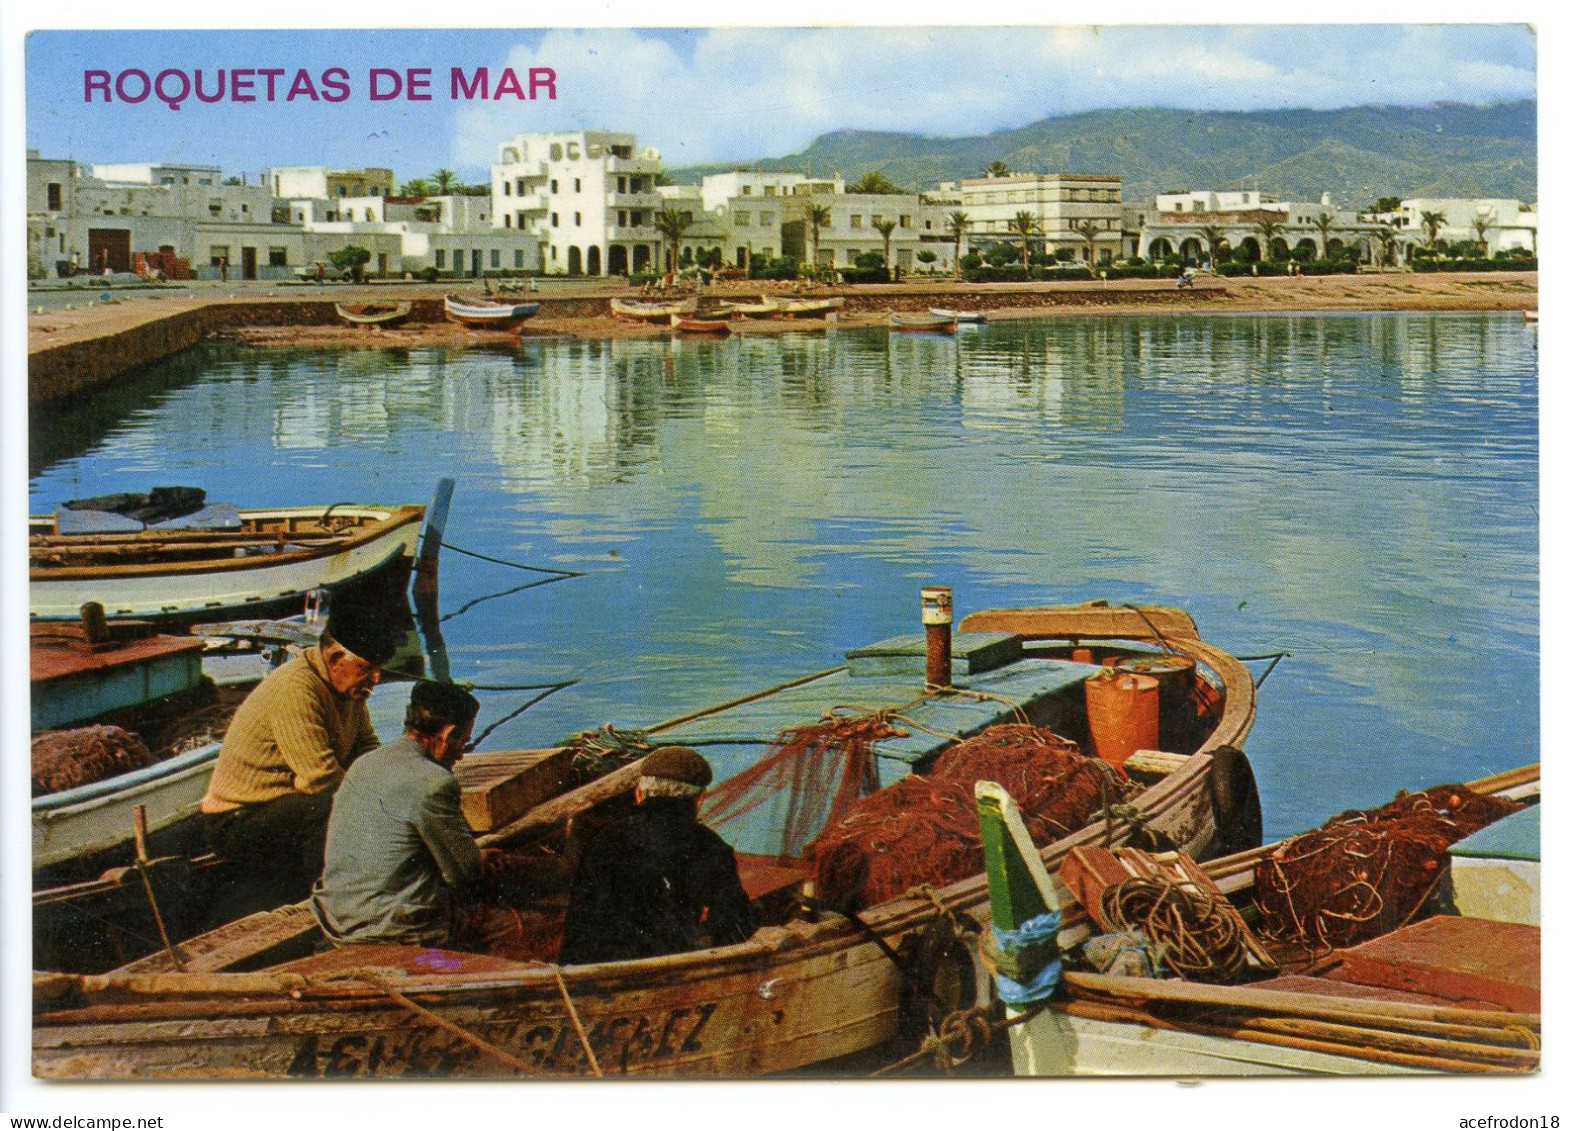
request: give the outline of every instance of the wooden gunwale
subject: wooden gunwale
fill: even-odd
[[[424,508],[417,505],[404,505],[386,510],[386,517],[345,533],[340,539],[317,545],[307,545],[275,555],[173,562],[111,563],[91,567],[75,566],[38,566],[30,568],[30,581],[35,582],[95,580],[148,576],[240,572],[286,563],[313,561],[375,543],[403,527],[422,520]],[[142,532],[128,537],[132,539],[142,538]],[[311,514],[320,514],[324,508],[316,508]],[[351,516],[356,511],[344,511]]]

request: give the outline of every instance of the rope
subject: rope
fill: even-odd
[[[578,577],[585,576],[584,572],[532,566],[490,556],[456,546],[442,540],[439,545],[444,548],[466,556],[516,569],[545,574],[552,574],[564,577]]]
[[[385,983],[367,970],[352,971],[347,977],[360,982],[382,993],[402,1007],[426,1020],[433,1025],[461,1039],[502,1063],[522,1073],[532,1073],[532,1066],[432,1010],[419,1004]],[[594,1060],[590,1052],[591,1065]]]
[[[1101,899],[1103,915],[1110,930],[1128,933],[1140,931],[1155,948],[1155,962],[1164,963],[1183,980],[1203,982],[1229,982],[1242,972],[1248,959],[1239,919],[1227,913],[1229,907],[1200,890],[1155,878],[1133,878],[1104,889]]]
[[[574,685],[577,681],[573,680],[554,684],[541,685],[544,689],[516,709],[491,724],[477,736],[472,739],[466,749],[472,751],[478,748],[481,742],[499,727],[522,713],[529,708],[555,692]]]
[[[596,1077],[603,1077],[604,1074],[599,1065],[583,1027],[559,965],[552,965],[552,970],[564,1004],[575,1031],[584,1049],[590,1066]]]
[[[474,599],[453,612],[440,617],[439,623],[444,623],[484,602],[518,593],[530,589],[565,580],[583,574],[569,574],[564,573],[528,582],[500,592],[490,594]]]
[[[1011,1027],[1031,1020],[1047,1007],[1047,1002],[1041,1002],[1010,1018],[995,1020],[988,1017],[989,1007],[977,1005],[945,1015],[936,1031],[928,1034],[916,1051],[871,1073],[872,1077],[884,1076],[910,1066],[928,1057],[947,1075],[952,1075],[954,1067],[968,1059],[978,1044],[985,1046],[996,1036]]]

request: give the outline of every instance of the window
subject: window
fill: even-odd
[[[510,196],[512,193],[511,184],[507,182],[503,182],[504,195]]]
[[[374,222],[376,218],[374,209],[366,208],[365,218],[367,222]]]
[[[735,225],[738,227],[747,227],[751,225],[751,213],[747,211],[738,211],[734,213],[735,219]]]
[[[853,229],[859,229],[863,227],[864,217],[860,214],[851,214],[850,219],[850,227]]]
[[[912,227],[912,218],[910,215],[902,214],[899,218],[899,228],[908,229]]]
[[[550,222],[552,227],[555,228],[559,226],[559,222],[558,213],[551,213]]]
[[[524,253],[521,248],[514,251],[514,260],[513,265],[515,269],[522,269],[524,265]]]
[[[504,216],[504,227],[508,228],[512,228],[512,216],[510,214]]]
[[[270,247],[268,249],[268,265],[276,267],[287,266],[287,249],[284,247]]]
[[[516,195],[521,196],[525,195],[524,179],[520,177],[516,179]]]
[[[526,226],[525,217],[524,213],[521,211],[517,213],[517,228],[522,231]]]
[[[765,213],[760,216],[760,222],[763,227],[774,227],[776,218],[775,213]]]
[[[766,197],[771,197],[776,195],[776,186],[769,185],[764,187],[764,191],[763,195]]]
[[[874,227],[881,223],[883,219],[882,214],[872,214],[871,218],[871,222]]]
[[[741,195],[752,195],[752,185],[743,185],[741,188]]]
[[[47,211],[62,211],[62,185],[58,183],[48,183],[47,188]]]
[[[446,263],[446,253],[445,249],[437,249],[435,252],[435,265],[438,270],[445,269]]]
[[[553,179],[550,182],[550,191],[553,195],[558,193],[558,184],[557,180]]]
[[[497,270],[500,266],[500,250],[493,247],[490,251],[490,267]]]
[[[574,212],[574,226],[578,226],[581,227],[582,223],[581,216],[581,212]]]
[[[581,192],[581,178],[574,178],[574,193]]]
[[[619,210],[617,216],[618,216],[617,223],[618,227],[626,227],[628,214],[627,214],[626,210]]]
[[[628,192],[627,177],[621,175],[617,180],[617,192],[624,194]]]

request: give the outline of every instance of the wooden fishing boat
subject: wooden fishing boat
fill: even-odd
[[[697,298],[667,301],[640,301],[612,298],[609,303],[612,314],[617,317],[638,321],[668,323],[671,318],[678,315],[691,315],[697,312]]]
[[[96,600],[110,618],[131,617],[183,622],[297,610],[308,591],[318,588],[336,590],[365,581],[391,568],[408,568],[426,509],[418,505],[389,506],[334,504],[237,511],[234,524],[223,529],[138,529],[135,522],[123,533],[62,534],[57,516],[30,517],[30,615],[36,620],[76,619],[83,604]]]
[[[934,307],[929,309],[929,314],[935,318],[945,320],[952,320],[959,324],[980,324],[986,322],[988,316],[983,312],[954,310]]]
[[[720,335],[730,334],[730,326],[726,320],[718,318],[702,318],[691,316],[671,315],[671,326],[676,333]]]
[[[889,315],[890,330],[902,332],[953,333],[957,330],[957,321],[953,318],[942,318],[929,314],[911,314],[895,312]]]
[[[510,331],[522,325],[524,321],[538,313],[540,303],[516,303],[476,297],[465,297],[449,293],[444,298],[444,308],[446,319],[472,328]]]
[[[781,297],[776,300],[776,316],[795,318],[824,318],[828,313],[841,309],[844,304],[844,297],[815,299],[788,297]]]
[[[118,715],[173,698],[188,698],[201,690],[204,673],[202,663],[203,641],[191,637],[145,631],[109,634],[101,641],[90,640],[81,626],[62,622],[38,622],[31,625],[30,654],[31,723],[34,732],[71,726]]]
[[[351,325],[377,327],[390,327],[398,324],[408,317],[412,309],[412,302],[399,302],[387,304],[355,304],[335,303],[335,310],[339,317]]]
[[[986,878],[981,874],[891,898],[851,915],[800,912],[804,867],[747,840],[735,837],[745,884],[768,912],[765,926],[744,943],[651,959],[566,967],[404,947],[354,946],[315,956],[318,931],[305,904],[251,917],[179,946],[180,962],[162,952],[106,975],[35,974],[33,1072],[44,1078],[243,1077],[571,1074],[748,1076],[783,1071],[870,1049],[894,1038],[921,1001],[962,1008],[987,989],[987,980],[960,916],[986,913]],[[1110,809],[1040,853],[1051,868],[1076,844],[1121,844],[1143,826],[1203,858],[1238,842],[1257,843],[1257,797],[1240,746],[1255,717],[1255,684],[1240,661],[1200,639],[1192,620],[1178,610],[1092,607],[991,610],[966,618],[952,638],[952,679],[928,686],[932,668],[921,636],[902,637],[848,654],[849,664],[647,728],[652,741],[699,746],[714,760],[755,752],[781,731],[849,703],[883,705],[903,725],[874,744],[876,782],[885,786],[922,767],[959,736],[1022,717],[1088,742],[1085,683],[1114,655],[1191,664],[1197,707],[1188,739],[1128,807]],[[639,773],[636,759],[605,777],[541,804],[480,838],[480,844],[517,843],[632,787]]]
[[[759,319],[775,317],[782,312],[782,303],[772,296],[763,295],[755,302],[733,302],[729,305],[732,311],[745,317]]]
[[[1538,807],[1532,804],[1452,846],[1448,901],[1458,913],[1419,917],[1368,941],[1315,954],[1294,944],[1266,947],[1267,967],[1242,984],[1216,984],[1116,973],[1066,972],[1046,1003],[1008,1011],[1014,1066],[1017,1075],[1262,1075],[1534,1072],[1538,1067],[1540,1046]],[[1060,910],[1058,950],[1067,954],[1098,930],[1072,895],[1053,884],[1027,880],[1027,867],[1010,867],[1034,850],[1019,828],[994,831],[999,856],[991,857],[993,922],[1012,929],[1043,911]],[[1240,909],[1253,902],[1258,869],[1290,840],[1215,859],[1201,867],[1201,883]],[[1531,765],[1464,784],[1477,793],[1535,802],[1539,793],[1539,766]],[[992,795],[993,809],[1006,810],[1008,801]],[[986,824],[988,801],[979,801]]]

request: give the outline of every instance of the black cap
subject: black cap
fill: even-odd
[[[479,701],[465,688],[456,684],[432,681],[419,681],[413,687],[410,697],[410,705],[428,712],[443,722],[462,727],[473,721],[479,710]]]
[[[385,665],[392,657],[396,649],[397,637],[385,618],[378,616],[371,610],[354,606],[334,607],[330,613],[326,632],[339,644],[366,662],[379,666]]]

